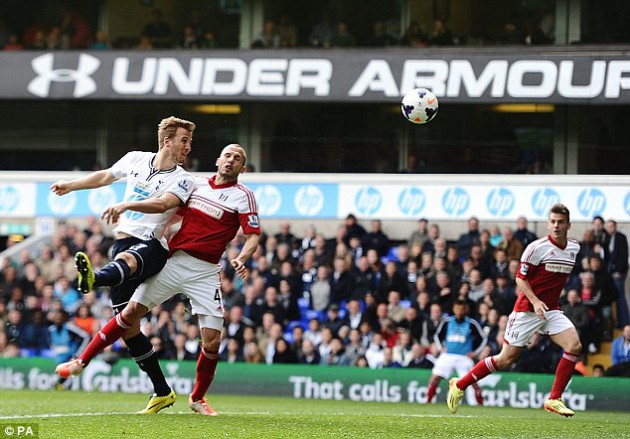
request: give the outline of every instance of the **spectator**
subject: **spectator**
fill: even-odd
[[[388,296],[391,291],[397,291],[400,297],[404,292],[404,298],[406,298],[408,289],[407,283],[402,275],[398,271],[395,261],[388,261],[385,267],[385,273],[380,278],[377,289],[377,299],[381,302],[385,302],[388,300]]]
[[[623,329],[623,334],[615,339],[613,342],[611,353],[611,359],[612,365],[606,372],[606,376],[617,376],[630,377],[630,325],[626,325]]]
[[[606,230],[608,234],[607,240],[604,243],[604,248],[608,250],[609,257],[607,269],[612,276],[616,288],[617,318],[617,327],[621,328],[630,323],[630,310],[626,295],[625,287],[628,271],[628,252],[628,241],[626,235],[618,231],[616,220],[609,219],[606,223]]]
[[[363,250],[367,252],[372,249],[377,251],[379,257],[385,256],[389,250],[390,243],[387,235],[382,230],[382,222],[379,220],[371,220],[371,228],[370,232],[365,234],[362,239],[361,242]]]
[[[322,333],[320,327],[320,321],[316,318],[309,319],[308,328],[305,332],[303,336],[305,341],[308,340],[313,343],[314,346],[319,346],[322,340]]]
[[[96,318],[94,318],[88,305],[82,303],[77,309],[76,315],[73,320],[73,323],[78,327],[84,331],[91,337],[95,334],[99,327],[100,326]]]
[[[373,33],[367,43],[367,46],[372,47],[387,47],[396,45],[396,41],[391,35],[386,32],[385,25],[382,21],[377,21],[374,25],[373,29]]]
[[[567,294],[567,302],[560,307],[562,311],[573,324],[577,331],[583,346],[587,346],[590,339],[589,329],[591,324],[588,309],[583,304],[580,296],[577,290],[570,290]]]
[[[468,231],[460,236],[457,242],[458,251],[461,259],[465,259],[469,257],[471,252],[471,249],[474,244],[479,244],[480,240],[479,224],[479,220],[475,217],[471,217],[468,221]]]
[[[142,35],[144,37],[148,37],[152,47],[156,49],[167,49],[173,47],[173,37],[171,27],[167,22],[163,20],[163,15],[161,9],[154,9],[152,13],[152,20],[145,25]]]
[[[280,47],[287,48],[293,48],[297,46],[298,40],[297,41],[298,35],[297,27],[292,23],[287,15],[283,14],[280,18],[277,30],[280,37]]]
[[[592,226],[594,237],[594,241],[604,247],[604,252],[608,252],[604,245],[610,240],[610,236],[603,218],[598,215],[593,218],[592,222]],[[607,260],[609,258],[602,256],[602,258]]]
[[[600,377],[605,376],[605,367],[601,364],[595,364],[592,368],[592,376],[595,377]]]
[[[265,21],[263,29],[254,40],[251,45],[252,48],[277,48],[281,47],[281,38],[279,34],[276,29],[276,25],[274,21],[270,19]]]
[[[86,19],[75,11],[71,10],[66,10],[64,14],[63,21],[61,25],[61,32],[64,34],[69,36],[70,40],[70,48],[75,49],[84,49],[89,48],[91,43],[92,43],[93,37],[92,31]]]
[[[55,297],[60,300],[62,304],[65,311],[70,314],[74,313],[77,309],[80,304],[80,299],[81,295],[77,290],[71,287],[69,280],[65,277],[60,277],[55,284],[54,289]]]
[[[358,222],[356,216],[352,214],[348,214],[345,220],[345,227],[346,231],[345,236],[345,240],[346,245],[350,245],[350,238],[357,237],[361,241],[363,237],[367,232]]]
[[[183,33],[179,42],[179,47],[186,50],[199,49],[200,47],[197,36],[195,35],[193,27],[188,25],[183,28]]]
[[[24,49],[24,45],[20,42],[19,37],[16,33],[9,34],[9,38],[7,42],[4,46],[3,49],[6,51],[20,51]]]
[[[305,339],[302,345],[301,355],[299,357],[299,363],[301,364],[316,365],[320,365],[321,359],[318,349],[316,349],[315,344],[309,339]]]
[[[327,354],[321,357],[320,364],[330,366],[332,365],[337,366],[347,366],[350,364],[348,356],[346,354],[345,349],[343,343],[339,338],[336,337],[331,340],[330,349]]]
[[[497,250],[504,250],[508,259],[520,259],[523,251],[523,246],[519,240],[513,236],[513,232],[510,227],[506,226],[503,230],[503,238],[497,246]]]
[[[388,293],[387,307],[388,313],[388,318],[392,320],[396,324],[398,324],[405,319],[406,312],[406,308],[401,305],[401,296],[399,291],[393,290]]]
[[[227,347],[221,352],[220,357],[221,361],[228,363],[244,362],[245,360],[243,352],[240,343],[237,339],[233,338],[228,338]]]
[[[182,361],[189,360],[191,361],[196,360],[197,357],[186,349],[186,344],[187,338],[184,333],[179,333],[175,335],[174,344],[174,359],[178,361]]]
[[[328,308],[327,317],[323,322],[323,326],[330,329],[335,337],[339,336],[339,331],[344,324],[344,320],[339,317],[339,309],[338,305],[333,303]]]
[[[401,45],[405,46],[417,48],[423,48],[428,46],[429,42],[429,37],[423,28],[417,20],[414,20],[410,22],[409,26],[402,39]]]
[[[400,321],[399,328],[405,330],[410,333],[412,340],[418,342],[422,339],[423,333],[422,334],[423,326],[423,318],[419,316],[418,310],[413,307],[409,307],[405,309],[405,316],[404,320]]]
[[[514,238],[518,239],[521,243],[523,249],[527,247],[530,243],[537,239],[538,239],[536,235],[528,229],[528,221],[526,217],[520,216],[517,220],[517,229],[514,233]]]
[[[329,279],[329,268],[324,265],[317,267],[317,279],[315,283],[313,283],[310,289],[311,305],[311,309],[318,311],[322,311],[329,307],[331,296],[331,287]]]
[[[444,46],[451,46],[455,44],[455,41],[452,34],[450,30],[447,26],[444,19],[439,18],[435,18],[433,30],[430,36],[430,41],[431,45]]]
[[[421,218],[418,222],[418,228],[411,235],[408,241],[408,247],[411,248],[415,244],[422,246],[425,240],[428,239],[428,220],[425,218]]]
[[[419,343],[414,343],[412,347],[412,357],[407,366],[407,368],[420,369],[431,369],[435,366],[433,362],[427,355],[427,348]]]
[[[354,36],[349,31],[346,22],[342,21],[338,21],[337,28],[331,39],[331,47],[352,47],[356,46],[356,40]]]
[[[334,34],[334,30],[331,25],[329,17],[327,13],[323,13],[321,19],[314,27],[309,35],[308,40],[311,46],[313,47],[330,48],[332,39]]]

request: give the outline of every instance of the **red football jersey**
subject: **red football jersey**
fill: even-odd
[[[563,248],[548,235],[529,244],[523,253],[517,274],[519,278],[528,280],[536,296],[548,306],[549,310],[559,310],[559,298],[569,275],[573,269],[580,246],[579,241],[572,239],[568,239],[567,243]],[[515,304],[514,311],[521,312],[534,312],[533,305],[521,290]]]
[[[230,241],[234,238],[241,226],[245,234],[260,234],[261,230],[257,212],[258,208],[253,192],[247,187],[236,182],[222,185],[214,185],[215,176],[209,179],[204,178],[197,181],[198,185],[186,204],[177,213],[183,216],[182,226],[169,243],[169,249],[171,254],[178,250],[184,251],[192,256],[205,261],[217,264]]]

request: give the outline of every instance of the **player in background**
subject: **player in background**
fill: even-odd
[[[58,364],[68,361],[75,354],[82,351],[87,345],[90,339],[90,335],[72,322],[68,322],[68,315],[62,310],[57,310],[52,313],[52,324],[48,327],[49,337],[49,343],[55,355],[55,358]],[[59,377],[55,387],[58,390],[63,390],[67,378]]]
[[[487,342],[487,337],[478,322],[467,316],[468,306],[464,300],[457,300],[453,306],[453,315],[444,317],[439,324],[434,335],[435,345],[441,352],[435,363],[429,383],[427,395],[427,403],[431,403],[441,380],[448,379],[455,370],[460,378],[468,373],[474,366],[473,360],[483,349]],[[481,389],[477,383],[473,383],[475,398],[478,405],[483,405],[483,398]]]
[[[224,314],[220,284],[220,270],[219,261],[227,246],[242,226],[246,240],[240,252],[230,263],[240,277],[244,277],[246,273],[245,263],[258,247],[261,232],[254,195],[250,189],[238,183],[238,176],[245,171],[246,153],[240,145],[232,144],[224,148],[216,163],[219,171],[210,179],[198,179],[196,188],[187,204],[177,212],[183,216],[182,226],[169,242],[170,258],[161,272],[140,286],[123,311],[107,323],[92,340],[85,351],[76,359],[59,366],[56,371],[62,376],[78,375],[94,356],[118,339],[130,327],[135,327],[149,310],[179,292],[183,293],[190,299],[193,314],[197,315],[201,330],[202,348],[198,361],[195,385],[188,404],[193,411],[204,415],[213,416],[219,414],[207,404],[205,396],[214,378],[219,356],[220,339]],[[113,222],[126,210],[126,206],[113,207],[103,214]]]
[[[569,209],[562,204],[555,204],[551,208],[548,220],[548,227],[550,234],[529,244],[522,255],[516,279],[519,295],[508,321],[503,348],[499,354],[485,359],[477,363],[471,371],[462,378],[450,380],[447,404],[450,411],[456,413],[466,388],[497,370],[509,367],[517,360],[535,332],[549,335],[552,341],[563,349],[564,353],[557,367],[554,381],[549,398],[544,404],[545,410],[567,417],[573,416],[574,412],[565,405],[561,397],[571,377],[582,348],[577,331],[571,322],[559,309],[559,298],[567,279],[573,268],[580,246],[577,240],[566,238],[571,225]]]
[[[73,181],[58,181],[51,186],[51,190],[59,196],[76,190],[97,188],[108,185],[122,178],[127,178],[124,201],[108,208],[103,217],[111,215],[111,211],[135,210],[119,217],[119,224],[114,230],[116,238],[113,248],[113,261],[94,273],[88,256],[80,251],[74,256],[78,272],[79,290],[85,294],[100,286],[110,286],[110,297],[115,314],[120,313],[140,284],[163,269],[167,259],[168,249],[163,233],[169,220],[180,206],[186,203],[195,186],[194,178],[181,167],[191,150],[193,135],[196,125],[192,122],[174,117],[162,119],[158,126],[158,153],[135,151],[129,152],[109,169],[102,170]],[[143,371],[147,373],[154,386],[154,393],[142,413],[156,413],[174,403],[176,396],[168,384],[160,367],[156,353],[148,338],[142,334],[139,323],[128,328],[122,336],[132,357]]]

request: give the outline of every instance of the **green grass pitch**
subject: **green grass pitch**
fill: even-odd
[[[537,409],[488,408],[461,406],[457,415],[451,415],[444,404],[416,405],[405,403],[360,403],[345,401],[300,400],[275,397],[253,397],[225,395],[210,395],[209,403],[222,414],[217,417],[204,417],[190,412],[187,405],[187,395],[180,395],[175,405],[156,415],[137,415],[133,413],[145,405],[148,397],[140,395],[77,392],[5,391],[0,392],[0,438],[12,437],[3,432],[6,427],[35,426],[40,438],[210,438],[387,438],[510,438],[630,438],[630,412],[578,412],[575,417],[569,419]]]

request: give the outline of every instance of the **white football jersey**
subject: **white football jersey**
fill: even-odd
[[[128,153],[111,167],[110,171],[116,180],[127,177],[124,201],[140,201],[152,197],[157,197],[166,193],[171,193],[177,196],[183,204],[187,201],[195,187],[194,178],[179,165],[167,170],[160,171],[153,168],[153,161],[157,153],[136,151]],[[168,221],[178,208],[174,208],[164,213],[148,214],[132,211],[127,211],[120,216],[118,225],[113,231],[122,232],[140,239],[147,240],[154,238],[159,239],[164,247],[168,248],[163,234]]]

